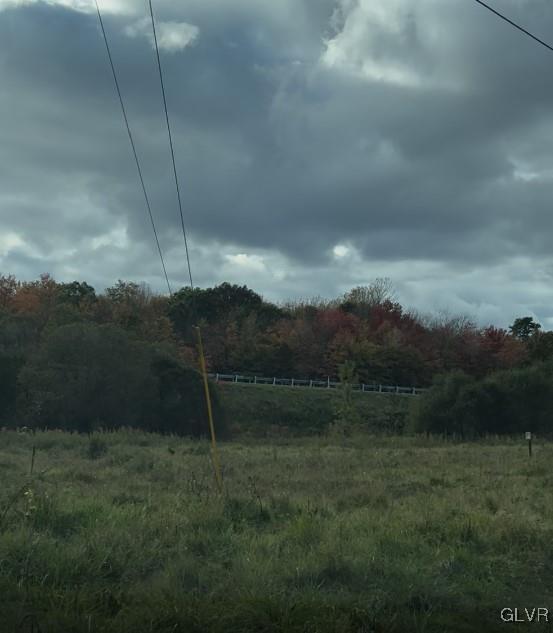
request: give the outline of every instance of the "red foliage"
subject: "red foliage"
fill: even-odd
[[[399,328],[402,320],[403,310],[402,306],[398,303],[387,300],[382,303],[378,304],[371,308],[369,319],[369,324],[372,330],[378,330],[384,322],[388,323],[398,328]]]
[[[355,333],[359,331],[361,323],[360,319],[356,316],[336,308],[329,308],[318,312],[315,321],[315,329],[317,333],[323,336],[327,339],[331,339],[339,332],[346,331],[344,332]]]
[[[369,379],[428,381],[437,373],[459,368],[475,376],[521,364],[528,356],[527,346],[503,329],[492,326],[480,329],[464,317],[443,319],[427,324],[395,302],[386,300],[371,305],[361,315],[327,305],[306,305],[280,313],[279,320],[268,321],[255,307],[239,318],[233,313],[223,314],[209,322],[205,330],[204,345],[208,367],[215,371],[258,372],[265,375],[304,378],[337,378],[337,367],[346,360],[354,360],[357,370]],[[59,285],[48,275],[42,275],[39,281],[19,283],[12,276],[0,276],[0,310],[31,324],[38,340],[46,327],[75,318],[116,324],[144,340],[172,345],[183,360],[195,365],[194,341],[179,333],[165,297],[156,297],[140,286],[122,282],[90,302],[63,303],[64,285]]]

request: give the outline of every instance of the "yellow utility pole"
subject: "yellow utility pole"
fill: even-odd
[[[197,334],[199,357],[201,371],[202,373],[205,393],[207,408],[211,439],[211,453],[216,482],[219,492],[223,492],[223,484],[219,457],[216,440],[211,402],[205,359],[200,329],[199,325],[195,327]]]

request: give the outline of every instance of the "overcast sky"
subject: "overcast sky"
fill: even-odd
[[[509,325],[516,316],[532,314],[548,329],[553,327],[553,54],[469,0],[154,0],[160,45],[195,284],[203,287],[226,281],[245,284],[272,300],[319,295],[331,297],[378,277],[391,277],[402,303],[425,312],[443,310],[471,315],[481,324]],[[0,1],[0,271],[29,281],[48,271],[59,281],[86,280],[100,291],[120,279],[148,282],[157,291],[167,290],[93,5],[89,0]],[[99,0],[173,288],[187,283],[184,250],[146,1],[142,0]],[[547,0],[490,0],[496,7],[543,38],[553,40],[553,8]]]

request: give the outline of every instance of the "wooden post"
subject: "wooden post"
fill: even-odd
[[[36,447],[34,444],[32,448],[32,453],[30,469],[30,475],[34,474],[33,473],[35,458],[36,451]]]
[[[526,432],[525,435],[526,440],[528,441],[528,445],[529,457],[532,457],[532,433],[530,432]]]

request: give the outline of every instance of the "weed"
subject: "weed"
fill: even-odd
[[[97,436],[91,436],[86,447],[85,451],[85,455],[88,459],[95,460],[100,458],[106,455],[108,451],[108,446],[105,440]]]

